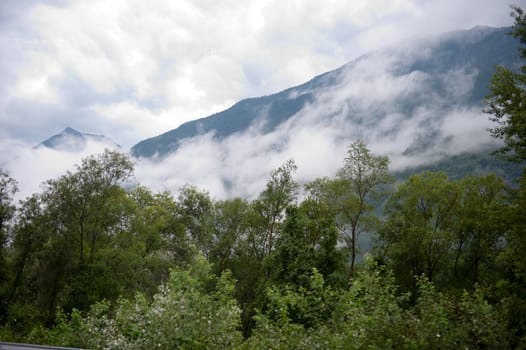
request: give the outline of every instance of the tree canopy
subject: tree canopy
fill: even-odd
[[[491,130],[491,134],[496,138],[504,140],[504,145],[501,149],[501,153],[506,154],[509,159],[519,162],[526,160],[526,65],[522,64],[517,71],[509,67],[498,66],[491,80],[489,87],[490,93],[485,100],[486,108],[486,112],[492,115],[490,119],[498,124]],[[523,9],[517,6],[512,6],[512,17],[516,20],[510,34],[518,38],[520,42],[523,46],[520,49],[520,55],[523,60],[526,59],[526,16]]]

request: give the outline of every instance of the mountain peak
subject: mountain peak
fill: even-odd
[[[68,126],[59,134],[63,134],[78,135],[82,135],[82,133]]]
[[[113,149],[120,149],[120,146],[105,136],[80,132],[68,126],[63,131],[58,134],[54,135],[40,143],[35,148],[45,147],[61,151],[74,152],[84,151],[88,145],[88,142],[98,143]]]

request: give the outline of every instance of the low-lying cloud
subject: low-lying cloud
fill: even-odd
[[[186,121],[221,111],[242,98],[272,93],[307,80],[314,75],[335,68],[364,53],[417,36],[423,36],[451,30],[466,29],[478,25],[505,26],[513,22],[509,15],[509,4],[513,1],[477,0],[354,0],[304,1],[259,0],[229,1],[216,4],[208,0],[149,1],[135,0],[112,0],[110,6],[106,0],[1,0],[0,5],[0,44],[3,50],[0,65],[0,138],[14,138],[34,144],[66,126],[108,135],[127,148],[139,141],[174,128]]]
[[[299,167],[295,177],[301,184],[322,176],[333,176],[343,163],[348,145],[361,138],[374,153],[389,156],[392,171],[436,161],[445,156],[478,151],[496,146],[487,129],[492,126],[487,115],[482,114],[481,106],[466,103],[473,90],[478,72],[470,65],[455,67],[445,73],[432,73],[410,68],[416,61],[432,54],[432,46],[425,49],[409,44],[397,49],[389,49],[367,56],[344,67],[339,74],[331,73],[327,77],[337,83],[323,87],[314,87],[312,91],[291,90],[290,99],[302,93],[310,93],[313,97],[310,103],[273,131],[265,132],[264,108],[261,116],[249,129],[222,139],[210,133],[183,140],[177,151],[161,159],[136,159],[136,181],[157,191],[176,191],[183,185],[194,185],[209,192],[215,198],[245,197],[254,198],[263,190],[271,171],[290,159],[294,159]],[[59,152],[49,149],[34,149],[26,145],[5,140],[0,143],[0,151],[9,157],[0,160],[0,166],[5,167],[20,184],[20,198],[39,190],[39,183],[46,179],[56,177],[78,164],[83,156],[103,150],[104,145],[91,144],[84,151],[75,153]],[[133,106],[122,105],[124,109],[133,110]],[[119,117],[118,111],[114,111],[115,118]]]
[[[82,159],[94,154],[100,154],[108,147],[108,143],[101,143],[88,140],[82,150],[70,151],[62,151],[53,149],[46,147],[35,147],[31,145],[12,140],[0,140],[0,153],[2,156],[0,159],[0,167],[8,172],[10,176],[18,182],[18,192],[15,197],[17,200],[26,198],[32,194],[41,192],[43,182],[49,179],[55,179],[69,171],[75,171],[76,165],[80,164]]]
[[[193,184],[208,190],[215,196],[220,198],[238,196],[252,198],[262,190],[270,172],[288,159],[293,158],[299,167],[296,177],[302,183],[321,176],[333,176],[342,165],[348,145],[357,139],[362,139],[374,153],[389,156],[392,170],[434,162],[445,156],[484,150],[497,145],[486,130],[493,125],[478,105],[470,105],[465,102],[474,87],[477,71],[467,66],[436,76],[417,70],[399,73],[427,52],[415,49],[412,56],[408,50],[401,56],[399,51],[385,51],[347,66],[337,78],[337,85],[311,92],[315,100],[272,132],[264,133],[261,125],[255,124],[248,130],[217,141],[212,133],[184,140],[176,152],[162,159],[142,159],[138,161],[137,178],[146,185],[162,190],[173,190],[185,184]],[[438,83],[445,88],[439,91],[432,86]],[[292,91],[290,97],[294,98],[302,91]]]

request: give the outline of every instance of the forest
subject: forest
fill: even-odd
[[[17,182],[5,171],[0,169],[0,340],[7,341],[93,349],[391,349],[526,348],[526,171],[516,183],[506,183],[495,174],[449,179],[444,172],[423,172],[397,182],[390,173],[388,157],[373,154],[361,140],[351,143],[339,171],[332,178],[319,178],[300,186],[294,178],[296,164],[290,159],[272,172],[263,191],[253,200],[238,198],[215,200],[204,190],[188,185],[175,194],[132,185],[133,163],[125,154],[109,151],[83,159],[76,169],[44,183],[40,192],[14,204]],[[522,165],[526,159],[525,66],[516,72],[499,66],[492,80],[485,110],[497,126],[490,132],[504,143],[500,155]],[[512,33],[526,45],[526,17],[521,8],[513,7],[515,23]]]

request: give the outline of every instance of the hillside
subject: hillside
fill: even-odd
[[[175,152],[186,140],[212,133],[214,140],[222,140],[233,135],[245,133],[252,128],[257,128],[258,134],[266,134],[285,126],[286,122],[300,124],[313,121],[341,129],[335,137],[348,139],[363,138],[370,144],[379,138],[399,139],[408,121],[419,126],[403,135],[403,143],[396,142],[396,150],[389,146],[395,156],[422,156],[428,158],[445,156],[455,152],[467,135],[444,131],[448,124],[460,121],[469,132],[469,119],[480,113],[483,99],[487,92],[487,84],[497,64],[518,68],[517,40],[508,35],[509,28],[476,27],[470,30],[454,32],[429,39],[421,39],[405,43],[363,56],[335,70],[316,77],[302,85],[288,89],[272,95],[242,100],[223,112],[186,123],[175,129],[140,142],[132,148],[131,153],[134,157],[163,157]],[[494,147],[486,135],[486,127],[477,126],[470,134],[471,144],[460,151],[477,152]],[[470,116],[465,118],[466,111]]]

